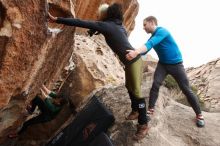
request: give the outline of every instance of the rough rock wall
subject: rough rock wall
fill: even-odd
[[[114,85],[118,85],[124,83],[124,71],[121,65],[118,60],[114,55],[110,48],[106,45],[101,36],[96,36],[89,38],[83,35],[75,35],[75,45],[73,54],[72,58],[75,64],[75,69],[71,73],[68,79],[65,83],[63,87],[64,91],[63,92],[69,92],[69,97],[72,99],[73,103],[76,107],[84,100],[85,101],[84,97],[94,90],[102,87],[108,84]],[[74,91],[70,93],[69,91]]]
[[[135,24],[135,18],[138,12],[139,6],[137,0],[100,0],[75,0],[75,13],[77,18],[92,20],[96,20],[97,19],[97,15],[96,13],[100,4],[105,3],[111,4],[113,2],[118,2],[122,4],[123,4],[124,16],[124,24],[129,34],[134,28]]]
[[[143,68],[143,72],[155,73],[153,72],[155,71],[158,61],[158,60],[154,58],[150,55],[147,54],[147,55],[142,56],[142,58],[144,62]]]
[[[0,73],[1,81],[0,89],[1,97],[1,101],[0,103],[1,107],[9,103],[10,98],[13,94],[17,94],[19,89],[21,91],[24,85],[27,80],[25,79],[29,76],[32,69],[30,66],[33,65],[34,61],[37,60],[39,50],[43,45],[47,36],[47,29],[45,21],[45,17],[37,16],[33,16],[25,17],[24,15],[29,13],[32,11],[40,11],[42,14],[42,16],[45,16],[45,2],[35,3],[30,1],[26,3],[22,2],[18,4],[19,3],[11,1],[5,2],[7,1],[1,1],[1,4],[4,8],[2,13],[3,17],[2,16],[1,39],[1,43],[4,44],[1,48],[1,75]],[[27,11],[26,6],[29,5],[35,5],[39,7],[36,10],[32,9]],[[34,23],[30,26],[30,22],[35,22],[35,24],[40,24],[35,26],[34,27]]]
[[[68,61],[72,51],[72,47],[74,40],[74,27],[63,27],[61,32],[56,36],[56,30],[54,33],[54,29],[48,29],[48,26],[52,28],[57,27],[48,23],[46,15],[47,13],[47,4],[46,0],[37,1],[33,0],[20,1],[14,0],[1,0],[0,3],[1,10],[0,27],[0,59],[0,111],[0,140],[5,137],[8,128],[21,124],[21,113],[25,106],[24,104],[34,97],[37,92],[39,92],[39,88],[45,81],[48,86],[52,81],[57,79],[60,73]],[[71,14],[71,12],[63,10],[58,7],[51,7],[51,10],[63,14]]]
[[[187,70],[189,78],[193,85],[197,87],[198,89],[198,93],[203,101],[204,101],[206,108],[213,112],[220,111],[220,92],[219,88],[220,84],[220,60],[218,57],[218,59],[211,61],[208,63],[200,66],[196,68],[190,68]]]

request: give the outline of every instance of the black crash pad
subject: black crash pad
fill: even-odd
[[[109,127],[113,124],[115,119],[113,115],[96,96],[93,96],[90,100],[80,112],[78,113],[73,121],[61,131],[46,144],[46,146],[88,146],[90,143],[95,141],[95,137],[96,139],[102,132],[106,132]],[[104,137],[107,139],[105,134]],[[103,135],[100,136],[103,137]]]

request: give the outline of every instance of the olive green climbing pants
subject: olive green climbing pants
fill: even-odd
[[[143,62],[141,58],[140,57],[137,61],[129,65],[126,65],[125,68],[125,85],[128,91],[129,92],[133,94],[136,98],[143,98],[141,91],[142,72],[143,66]]]

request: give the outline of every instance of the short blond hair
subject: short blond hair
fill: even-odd
[[[109,5],[106,3],[102,4],[101,4],[98,9],[98,13],[101,17],[101,15],[106,15]]]

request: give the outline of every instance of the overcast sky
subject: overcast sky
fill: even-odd
[[[135,48],[139,47],[145,43],[150,36],[143,29],[143,19],[150,15],[156,16],[158,20],[158,25],[166,28],[169,30],[176,41],[182,53],[185,67],[195,67],[206,63],[212,60],[216,59],[220,57],[220,9],[219,0],[162,0],[138,0],[139,4],[139,12],[136,18],[136,23],[134,31],[130,35],[129,39],[131,43]],[[157,56],[153,49],[148,53],[157,59]]]

